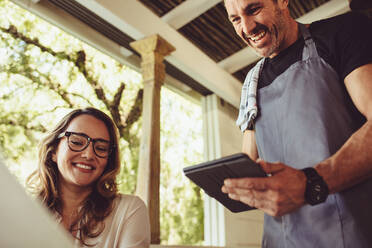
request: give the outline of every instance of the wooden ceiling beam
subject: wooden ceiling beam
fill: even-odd
[[[250,64],[256,61],[261,58],[255,53],[254,53],[253,49],[247,47],[231,55],[225,59],[219,62],[218,63],[219,66],[225,70],[230,73],[234,73],[240,70]]]
[[[310,23],[314,21],[322,19],[327,18],[340,14],[344,13],[350,10],[348,0],[331,0],[326,3],[311,11],[297,19],[298,22],[305,23]],[[229,56],[225,59],[219,62],[218,65],[225,70],[230,73],[234,73],[242,69],[258,60],[259,58],[252,50],[251,48],[247,47],[238,52]]]
[[[223,0],[187,0],[173,9],[162,17],[161,19],[172,27],[177,30],[210,9]]]

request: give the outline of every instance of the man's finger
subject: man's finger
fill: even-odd
[[[231,179],[227,179],[224,181],[224,185],[228,188],[235,188],[246,189],[263,190],[267,189],[268,178],[229,178]]]

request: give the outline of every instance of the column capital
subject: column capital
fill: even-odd
[[[148,54],[151,53],[157,53],[165,57],[171,53],[175,50],[175,48],[158,34],[155,34],[144,38],[143,39],[131,42],[130,45],[132,48],[143,56]]]
[[[142,62],[141,61],[142,74],[144,83],[148,83],[153,84],[156,86],[162,86],[165,76],[165,67],[163,61],[164,57],[168,55],[176,49],[158,34],[154,34],[141,40],[135,41],[130,43],[131,47],[141,54]]]

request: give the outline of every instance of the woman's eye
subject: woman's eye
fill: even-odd
[[[78,146],[83,145],[83,142],[79,141],[73,141],[75,140],[71,141],[71,143],[75,145],[80,145]]]
[[[106,147],[101,147],[97,146],[96,149],[100,151],[106,151],[109,149]]]

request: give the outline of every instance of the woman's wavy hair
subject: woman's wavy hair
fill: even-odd
[[[109,132],[111,147],[112,150],[108,158],[106,167],[103,173],[95,183],[93,190],[84,202],[78,213],[77,219],[70,227],[70,233],[80,230],[80,237],[74,237],[80,240],[81,244],[91,246],[86,242],[87,238],[94,238],[101,234],[104,228],[103,220],[109,215],[112,210],[114,198],[118,195],[116,179],[120,169],[120,164],[118,140],[118,131],[116,126],[110,117],[103,112],[90,106],[89,108],[79,109],[74,110],[65,116],[49,134],[41,141],[39,149],[39,162],[37,170],[32,173],[27,180],[27,185],[30,191],[38,196],[46,207],[54,213],[61,213],[61,201],[58,188],[58,169],[57,165],[52,159],[52,155],[56,150],[60,140],[58,136],[65,131],[73,119],[81,115],[90,115],[104,122]]]

